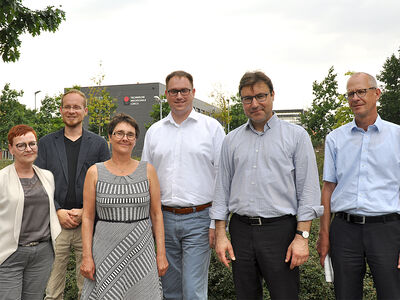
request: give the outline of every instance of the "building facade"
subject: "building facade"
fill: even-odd
[[[288,122],[294,124],[301,125],[300,119],[300,115],[305,111],[302,109],[287,109],[285,110],[274,110],[274,111],[280,119]]]

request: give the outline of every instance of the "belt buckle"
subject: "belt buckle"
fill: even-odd
[[[366,216],[354,216],[353,222],[351,222],[355,224],[364,225],[366,222]],[[347,217],[348,221],[350,221],[351,214],[350,216],[350,213]],[[356,220],[359,218],[361,218],[361,221]]]
[[[261,226],[262,224],[261,218],[259,217],[249,217],[249,220],[258,220],[258,223],[250,223],[250,225],[255,226]]]
[[[31,247],[36,246],[40,243],[36,241],[35,242],[31,242],[27,244],[21,246],[26,247]]]

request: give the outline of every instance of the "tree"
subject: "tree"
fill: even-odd
[[[27,32],[33,36],[39,35],[43,31],[55,32],[58,28],[63,19],[65,21],[65,12],[52,6],[48,6],[45,10],[31,10],[21,4],[21,0],[2,0],[0,7],[0,53],[4,62],[14,62],[18,60],[20,56],[20,52],[19,49],[21,45],[20,35]]]
[[[240,126],[247,121],[247,117],[244,113],[242,104],[241,99],[239,93],[235,95],[228,96],[222,92],[220,87],[215,87],[213,92],[209,95],[215,99],[214,105],[219,109],[211,115],[220,121],[223,126],[224,126],[227,133]]]
[[[36,120],[34,128],[36,131],[39,138],[47,134],[61,129],[64,125],[59,109],[61,103],[61,99],[62,95],[55,96],[50,98],[47,94],[43,100],[42,99],[42,104],[40,110],[36,115]]]
[[[106,88],[96,87],[91,87],[89,92],[88,103],[89,126],[89,130],[96,132],[101,136],[106,137],[108,133],[107,128],[111,120],[111,115],[116,109],[116,99],[111,97],[109,93]]]
[[[349,106],[346,97],[343,95],[339,95],[338,98],[339,102],[339,106],[334,117],[335,119],[335,123],[331,129],[335,129],[339,127],[352,121],[353,119],[353,115],[352,111]]]
[[[0,98],[0,149],[6,149],[8,144],[7,137],[8,131],[14,126],[20,124],[24,124],[32,126],[34,123],[34,116],[35,112],[26,108],[26,106],[22,104],[17,99],[23,95],[23,90],[19,91],[11,89],[9,83],[6,83],[1,93]]]
[[[226,133],[230,131],[230,123],[232,118],[230,115],[230,111],[229,107],[230,97],[228,97],[225,93],[221,91],[221,87],[219,86],[214,88],[210,95],[214,100],[213,105],[217,107],[217,111],[216,109],[212,114],[212,118],[213,117],[221,122],[221,123],[224,127]]]
[[[400,125],[400,48],[398,49],[399,57],[397,57],[393,53],[391,57],[387,58],[383,66],[383,69],[379,75],[377,75],[377,79],[383,83],[382,87],[382,94],[380,100],[380,105],[378,111],[381,117],[386,120]]]
[[[152,109],[149,115],[153,119],[148,123],[144,124],[144,127],[147,129],[153,124],[158,121],[160,120],[160,105],[161,104],[157,103],[153,105],[152,104]],[[164,118],[168,115],[170,111],[170,107],[167,101],[166,100],[166,96],[164,95],[160,95],[159,98],[163,101],[162,106],[162,118]]]
[[[319,83],[316,81],[313,82],[313,91],[314,99],[311,108],[303,113],[300,119],[301,123],[310,135],[314,146],[318,146],[322,145],[326,136],[332,129],[336,123],[335,116],[336,111],[340,105],[339,96],[337,89],[338,85],[336,79],[337,74],[334,73],[334,67],[332,66],[329,70],[327,75],[324,80]]]
[[[348,104],[348,100],[346,99],[345,95],[341,94],[338,97],[339,102],[339,106],[337,110],[335,116],[335,120],[336,122],[332,129],[335,129],[339,127],[352,121],[354,116],[353,113]],[[349,71],[345,73],[345,75],[350,76],[351,76],[356,72],[350,71]]]
[[[105,75],[101,74],[91,80],[97,85],[93,87],[89,87],[88,98],[89,131],[97,132],[100,136],[107,137],[108,132],[107,127],[111,120],[112,113],[116,110],[117,106],[117,99],[110,96],[109,92],[107,92],[106,88],[101,88],[102,80],[103,82]],[[100,67],[103,65],[100,63]]]
[[[239,94],[238,92],[235,96],[231,96],[231,100],[230,113],[231,117],[232,117],[230,125],[230,129],[232,130],[238,127],[247,122],[248,119],[246,115],[244,114],[242,102]]]

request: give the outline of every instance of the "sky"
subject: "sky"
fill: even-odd
[[[93,79],[104,73],[103,85],[111,85],[156,82],[164,83],[166,75],[175,70],[185,70],[193,75],[197,98],[212,103],[211,94],[216,88],[228,96],[236,94],[240,79],[246,71],[261,70],[271,78],[275,92],[274,109],[308,108],[313,101],[312,86],[314,81],[322,81],[328,73],[329,67],[334,66],[341,94],[345,92],[347,71],[363,71],[375,76],[381,72],[385,60],[400,49],[400,1],[396,0],[273,0],[92,0],[22,0],[22,4],[31,9],[44,9],[47,5],[60,6],[66,12],[66,19],[55,33],[43,33],[35,38],[27,34],[22,35],[21,58],[15,63],[0,63],[0,89],[9,82],[12,89],[25,91],[21,102],[34,109],[34,92],[41,90],[37,95],[37,107],[45,95],[53,96],[62,92],[64,87],[93,85]]]

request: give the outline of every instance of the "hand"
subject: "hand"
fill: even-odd
[[[68,211],[68,213],[73,220],[78,223],[81,224],[82,220],[82,217],[83,209],[72,209]]]
[[[93,259],[94,258],[84,258],[83,256],[80,270],[82,276],[91,280],[94,280],[95,266]]]
[[[308,239],[306,239],[300,236],[301,235],[296,235],[296,236],[292,242],[289,246],[286,255],[285,262],[287,263],[291,260],[290,269],[294,269],[296,267],[301,265],[307,261],[309,256],[308,241]]]
[[[79,226],[79,223],[74,220],[71,216],[69,212],[69,210],[63,209],[59,209],[58,211],[57,209],[57,214],[61,227],[67,229],[71,229],[75,228]]]
[[[164,276],[166,274],[169,264],[167,260],[165,253],[164,255],[157,255],[156,259],[157,263],[158,275],[160,276]]]
[[[400,253],[399,256],[398,264],[397,268],[400,269]]]
[[[215,229],[211,228],[209,228],[209,242],[210,248],[215,248]]]
[[[320,258],[320,263],[323,268],[324,266],[325,258],[326,256],[329,252],[330,246],[329,235],[323,234],[320,233],[317,241],[316,248]],[[400,263],[400,256],[399,258],[399,265]]]
[[[226,235],[226,234],[222,235],[217,235],[215,241],[215,250],[217,254],[218,258],[226,267],[230,268],[229,262],[230,264],[232,260],[236,260],[231,243],[228,239]],[[226,256],[226,252],[228,252],[228,257]]]

